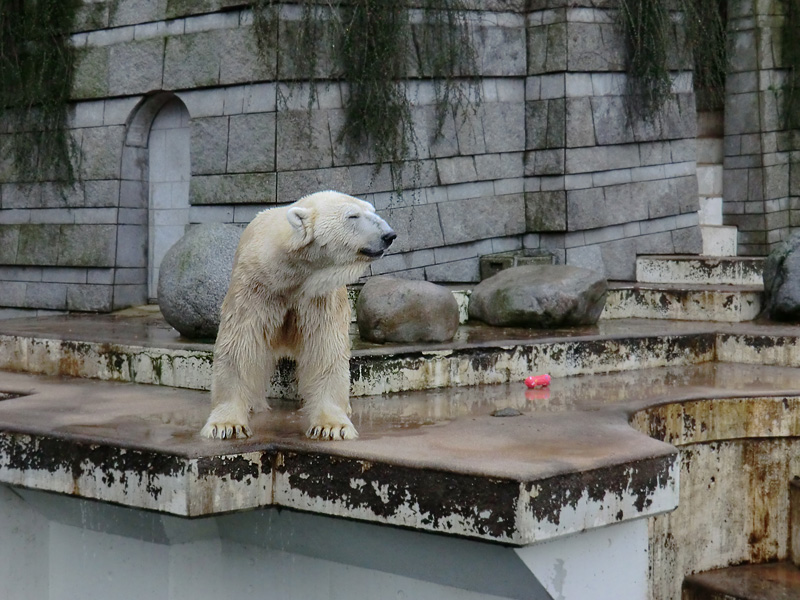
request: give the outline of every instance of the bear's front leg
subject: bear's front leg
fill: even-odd
[[[350,310],[345,288],[341,288],[328,297],[315,299],[298,311],[302,346],[297,353],[297,375],[299,392],[305,403],[305,410],[308,414],[309,424],[306,434],[311,439],[329,440],[358,438],[358,434],[348,416],[350,409],[349,397],[350,379],[349,369],[350,353],[349,330]]]
[[[250,410],[263,404],[267,383],[274,367],[274,359],[268,351],[265,341],[264,328],[252,314],[245,317],[241,314],[233,318],[226,318],[225,304],[223,304],[223,317],[215,346],[211,388],[212,410],[200,434],[205,437],[221,439],[246,438],[253,435],[248,425]]]

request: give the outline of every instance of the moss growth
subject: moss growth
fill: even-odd
[[[57,180],[72,183],[75,179],[72,160],[77,151],[66,129],[67,113],[75,66],[75,52],[68,38],[82,0],[0,0],[0,107],[3,111],[3,119],[14,134],[13,151],[18,180]]]
[[[417,141],[412,124],[412,100],[409,93],[409,82],[424,79],[432,81],[435,89],[436,122],[433,139],[441,135],[445,119],[452,113],[457,115],[477,103],[478,97],[472,76],[475,70],[475,58],[469,30],[465,0],[424,0],[410,8],[409,3],[374,0],[330,1],[322,4],[312,0],[301,0],[301,17],[298,23],[279,25],[279,8],[277,0],[254,0],[254,27],[261,60],[270,65],[275,59],[276,50],[293,52],[293,56],[277,56],[279,78],[309,83],[308,110],[315,104],[316,84],[340,77],[349,90],[345,99],[345,123],[338,140],[347,146],[351,155],[369,156],[376,164],[376,171],[387,164],[391,167],[394,187],[399,191],[403,185],[400,169],[408,159],[417,164]]]

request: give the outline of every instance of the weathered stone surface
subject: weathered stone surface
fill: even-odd
[[[246,173],[242,174],[195,176],[190,179],[190,204],[195,205],[230,204],[259,204],[274,203],[276,199],[276,177],[274,173]]]
[[[229,285],[234,256],[242,230],[236,226],[223,224],[210,224],[193,227],[167,252],[160,266],[158,288],[158,303],[164,318],[184,336],[192,338],[207,338],[216,336],[219,325],[219,311]]]
[[[470,300],[469,316],[495,326],[515,326],[549,328],[578,325],[587,325],[596,323],[603,309],[605,302],[607,283],[603,277],[592,271],[576,267],[556,265],[512,267],[476,285]]]
[[[763,275],[765,298],[765,312],[773,319],[794,322],[800,322],[800,250],[800,233],[796,233],[770,253],[765,263]]]
[[[122,95],[147,92],[161,89],[164,60],[164,39],[159,39],[148,40],[124,43],[112,46],[109,51],[108,85],[111,95]]]
[[[459,319],[458,305],[452,293],[446,288],[429,282],[403,279],[386,276],[378,276],[369,279],[362,290],[356,304],[357,321],[360,335],[365,340],[381,343],[388,342],[444,342],[452,339],[458,327]]]
[[[227,161],[227,172],[273,171],[275,167],[275,115],[271,113],[255,113],[253,114],[235,115],[230,118],[230,131]]]

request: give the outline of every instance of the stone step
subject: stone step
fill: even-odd
[[[759,286],[763,285],[762,274],[764,261],[764,257],[715,257],[691,255],[646,255],[637,257],[636,268],[636,281],[642,283],[677,283],[714,285],[718,284]]]
[[[621,319],[634,318],[657,319],[670,319],[694,321],[739,322],[752,320],[760,313],[762,305],[762,286],[739,286],[684,284],[658,284],[623,282],[611,282],[602,319]]]
[[[784,562],[759,565],[746,565],[715,570],[689,576],[684,580],[682,600],[797,600],[800,596],[800,569],[789,563]]]
[[[736,226],[706,225],[700,225],[703,247],[703,256],[709,256],[718,257],[722,256],[729,257],[737,255],[738,238],[738,230]]]

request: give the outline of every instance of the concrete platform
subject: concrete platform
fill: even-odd
[[[797,600],[800,596],[800,569],[788,563],[775,563],[760,565],[746,565],[717,570],[687,577],[684,585],[683,600]]]
[[[677,255],[638,256],[636,266],[636,281],[644,283],[654,283],[748,285],[763,286],[762,276],[764,257],[756,257]]]

